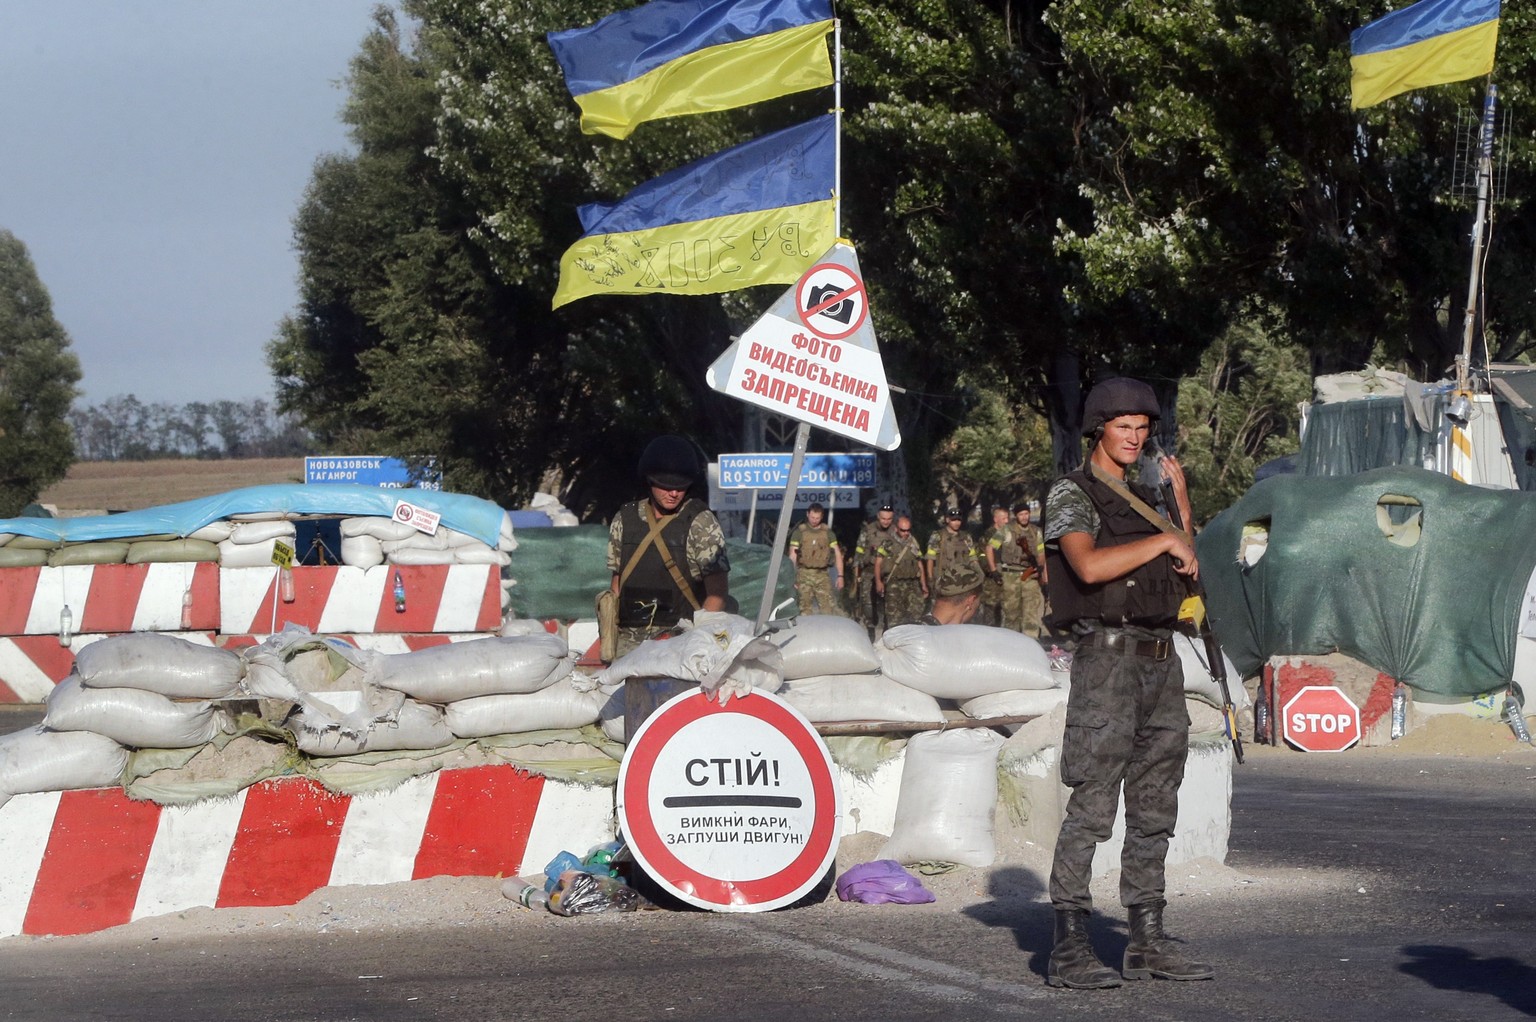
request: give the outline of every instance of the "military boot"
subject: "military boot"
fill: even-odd
[[[1162,923],[1163,901],[1133,906],[1129,910],[1130,941],[1125,951],[1122,972],[1125,979],[1136,980],[1154,977],[1179,981],[1208,980],[1214,978],[1214,970],[1209,964],[1192,960],[1181,953],[1175,941],[1164,933]]]
[[[1088,932],[1089,912],[1079,909],[1056,909],[1054,942],[1048,965],[1047,981],[1049,986],[1079,989],[1092,989],[1117,987],[1122,984],[1120,977],[1097,958],[1092,948]]]

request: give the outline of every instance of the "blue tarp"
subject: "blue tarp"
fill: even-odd
[[[441,514],[441,525],[472,536],[493,547],[498,543],[504,512],[496,503],[468,495],[421,489],[387,489],[358,485],[334,484],[314,485],[274,484],[239,489],[198,499],[112,515],[55,519],[21,518],[0,520],[0,532],[65,542],[81,542],[167,534],[186,536],[210,523],[237,514],[280,512],[293,515],[391,516],[398,500]]]

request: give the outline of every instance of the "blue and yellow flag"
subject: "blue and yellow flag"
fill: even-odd
[[[641,122],[667,117],[728,109],[832,84],[833,74],[824,37],[833,27],[831,0],[654,0],[608,16],[590,27],[550,33],[547,38],[565,74],[567,85],[582,111],[581,130],[625,139]]]
[[[1413,89],[1489,75],[1493,67],[1500,14],[1500,0],[1422,0],[1408,7],[1393,12],[1351,33],[1351,109],[1366,108]]]
[[[835,118],[831,114],[747,142],[694,162],[641,185],[616,203],[589,204],[577,210],[586,233],[564,253],[553,308],[587,296],[605,294],[711,294],[762,284],[795,282],[835,240],[834,189]]]

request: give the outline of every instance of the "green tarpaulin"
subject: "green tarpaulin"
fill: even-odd
[[[1465,698],[1503,687],[1512,677],[1516,636],[1523,595],[1536,562],[1536,494],[1475,488],[1418,468],[1384,468],[1343,477],[1276,476],[1258,483],[1234,505],[1216,517],[1196,540],[1213,623],[1226,651],[1245,676],[1255,674],[1270,656],[1344,653],[1422,691]]]

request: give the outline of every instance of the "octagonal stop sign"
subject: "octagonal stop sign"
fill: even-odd
[[[1285,704],[1281,717],[1282,737],[1302,751],[1331,752],[1344,751],[1361,739],[1361,721],[1359,709],[1346,694],[1334,686],[1308,686],[1303,688]]]

